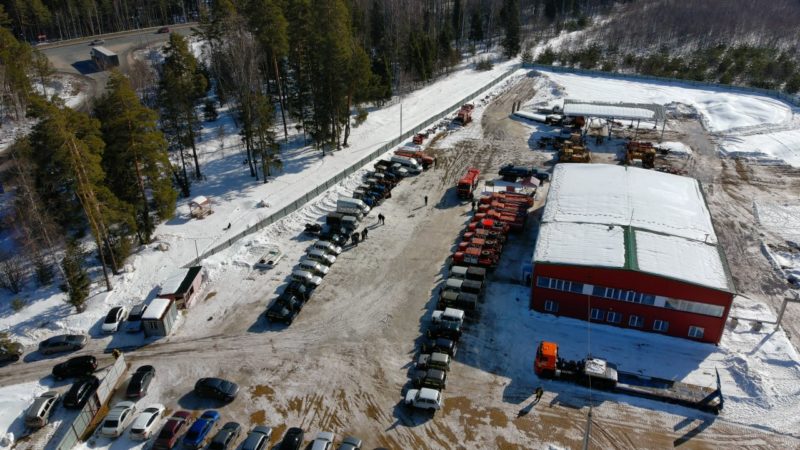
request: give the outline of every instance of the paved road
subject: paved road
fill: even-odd
[[[119,54],[121,69],[124,73],[128,67],[127,60],[129,52],[133,50],[156,44],[162,44],[167,41],[169,34],[158,34],[155,27],[143,30],[100,36],[95,36],[66,43],[54,44],[41,48],[42,53],[48,57],[57,72],[83,76],[90,85],[87,98],[95,97],[102,91],[96,87],[105,85],[108,76],[107,72],[97,71],[90,58],[90,42],[98,37],[105,40],[103,46]],[[196,25],[195,23],[169,27],[171,30],[185,36],[191,35],[191,27]]]

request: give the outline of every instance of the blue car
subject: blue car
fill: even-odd
[[[182,443],[185,448],[197,449],[203,446],[204,442],[220,418],[220,414],[216,411],[210,410],[204,412],[192,425],[183,438]]]

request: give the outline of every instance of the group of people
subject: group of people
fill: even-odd
[[[365,227],[361,232],[355,231],[351,236],[351,240],[354,245],[358,245],[359,241],[365,241],[368,236],[368,228]],[[382,214],[378,214],[377,219],[378,217],[378,224],[383,225],[385,224],[385,216]]]

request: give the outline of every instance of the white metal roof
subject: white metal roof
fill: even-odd
[[[160,295],[164,295],[171,294],[177,292],[187,275],[190,269],[178,269],[169,276],[161,285],[160,292],[159,290]]]
[[[201,206],[206,203],[208,202],[208,198],[204,196],[201,195],[194,198],[190,201],[190,204],[195,204],[193,205]]]
[[[597,164],[558,164],[555,168],[534,253],[534,262],[543,262],[629,269],[682,280],[700,285],[732,292],[733,287],[720,251],[709,213],[698,182],[691,178],[632,167]]]
[[[647,109],[627,106],[605,105],[586,103],[569,103],[564,105],[564,114],[568,116],[586,116],[621,119],[644,120],[655,120],[656,115],[654,111]]]
[[[161,298],[156,298],[151,301],[142,317],[142,320],[157,320],[161,319],[164,313],[167,309],[172,301],[171,299]]]
[[[95,52],[103,54],[107,56],[114,56],[117,54],[116,53],[103,46],[95,46],[92,48]]]

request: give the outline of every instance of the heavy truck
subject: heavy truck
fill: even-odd
[[[479,180],[480,170],[476,168],[469,168],[464,176],[457,182],[457,193],[459,198],[466,199],[472,199]]]
[[[468,124],[472,121],[472,113],[474,109],[474,104],[463,104],[457,113],[454,122],[464,126]]]
[[[718,414],[724,404],[718,374],[717,375],[717,388],[706,387],[632,373],[619,371],[616,365],[600,358],[590,356],[585,359],[574,361],[560,358],[557,342],[541,341],[537,348],[534,365],[534,372],[541,378],[556,379],[575,383],[596,389],[680,405]]]

